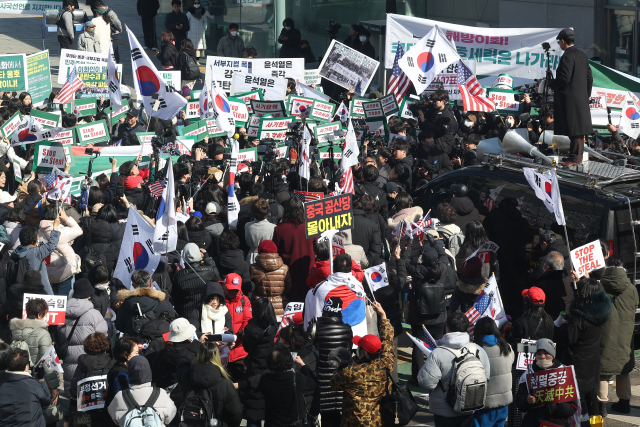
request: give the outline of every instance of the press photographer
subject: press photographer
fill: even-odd
[[[457,122],[450,105],[448,104],[449,98],[448,93],[443,90],[435,90],[430,97],[431,103],[425,108],[420,108],[417,110],[420,129],[425,130],[430,129],[433,133],[436,146],[446,154],[450,155],[452,151],[454,143],[454,136],[457,132]]]

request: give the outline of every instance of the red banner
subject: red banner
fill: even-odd
[[[535,406],[542,406],[548,403],[561,403],[576,400],[578,399],[578,393],[573,366],[549,369],[541,371],[527,374],[526,378],[529,391],[529,395],[536,397]]]

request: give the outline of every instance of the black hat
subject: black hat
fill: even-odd
[[[396,183],[391,182],[387,182],[385,185],[385,191],[388,193],[398,192],[399,191],[398,186]]]
[[[135,356],[129,360],[127,364],[127,368],[128,380],[130,385],[139,385],[152,382],[152,374],[149,362],[144,356]]]
[[[133,107],[130,107],[128,111],[126,112],[126,116],[137,117],[139,117],[139,111]]]
[[[35,270],[30,270],[25,273],[23,280],[23,284],[24,284],[30,287],[42,287],[43,285],[40,272]]]
[[[94,295],[95,293],[95,289],[88,279],[83,278],[75,282],[73,289],[74,289],[73,298],[80,299],[84,299]]]
[[[327,299],[323,308],[323,312],[334,313],[341,313],[342,311],[343,302],[341,298],[337,297],[329,297],[331,298]]]
[[[556,38],[556,40],[565,39],[569,36],[574,36],[574,32],[573,28],[564,28],[566,29],[562,29]]]

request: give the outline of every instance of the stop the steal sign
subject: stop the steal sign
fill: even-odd
[[[598,240],[596,241],[589,243],[570,252],[573,265],[576,272],[579,276],[583,276],[593,270],[605,267],[604,258],[600,244]]]

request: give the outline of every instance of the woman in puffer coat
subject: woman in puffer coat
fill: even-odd
[[[192,310],[187,319],[196,329],[196,336],[199,337],[200,342],[204,343],[208,334],[234,333],[233,329],[232,318],[226,306],[225,294],[222,285],[218,282],[209,281],[204,287],[199,305]],[[203,317],[203,311],[206,313]]]
[[[474,333],[474,343],[484,349],[490,361],[490,375],[484,408],[473,413],[474,427],[502,427],[507,418],[508,412],[508,405],[513,401],[512,384],[512,375],[511,370],[515,355],[510,346],[504,339],[494,320],[489,317],[482,317],[476,323]]]
[[[46,268],[55,295],[68,295],[72,288],[75,274],[80,273],[80,260],[71,246],[74,240],[82,235],[82,229],[74,219],[66,215],[65,210],[60,210],[60,216],[63,222],[58,229],[60,233],[58,244],[53,252],[50,256],[50,260]],[[42,210],[42,220],[40,224],[39,237],[42,241],[48,241],[53,230],[53,222],[58,215],[55,204],[45,206]]]
[[[108,266],[111,273],[114,273],[117,262],[126,224],[118,222],[116,210],[112,204],[106,204],[99,210],[95,220],[90,222],[88,226],[89,230],[84,230],[84,240],[85,249],[82,257],[83,261],[87,254],[92,250],[104,255]]]
[[[600,345],[603,325],[608,319],[611,313],[612,302],[605,292],[601,290],[598,281],[592,278],[583,278],[577,283],[578,291],[577,298],[573,300],[565,318],[566,322],[562,324],[556,334],[558,346],[558,359],[567,366],[573,365],[582,403],[582,410],[591,414],[598,414],[597,387],[599,383],[600,359]]]
[[[10,320],[10,327],[13,341],[25,341],[29,348],[31,366],[34,366],[42,358],[52,345],[52,340],[48,330],[47,317],[48,319],[48,306],[45,300],[41,298],[35,298],[28,301],[26,305],[26,309],[27,319],[15,318]]]
[[[182,251],[183,263],[184,268],[176,273],[173,280],[172,296],[174,300],[174,307],[179,317],[186,317],[199,305],[206,282],[216,282],[221,280],[218,270],[213,259],[209,258],[208,254],[194,243],[188,243]],[[203,251],[206,256],[203,258]]]
[[[67,308],[64,326],[59,328],[57,334],[57,339],[60,340],[68,339],[69,345],[67,355],[63,362],[65,396],[71,397],[69,393],[71,381],[73,377],[78,364],[79,357],[85,353],[84,348],[84,339],[93,333],[100,332],[106,335],[110,332],[107,322],[102,316],[94,307],[89,299],[96,292],[87,279],[86,281],[78,281],[75,286],[73,298],[68,299]],[[70,335],[75,323],[76,327],[73,332],[73,336]]]
[[[273,241],[269,240],[263,240],[258,247],[258,254],[250,268],[251,279],[255,286],[255,290],[253,298],[255,300],[262,297],[268,298],[273,306],[276,316],[282,316],[287,303],[285,295],[289,290],[291,286],[291,280],[288,266],[284,264],[280,256],[277,252],[277,247]]]
[[[395,247],[398,243],[398,237],[391,234],[400,223],[405,221],[407,225],[412,221],[416,223],[424,216],[422,208],[418,206],[413,207],[413,200],[409,194],[404,192],[397,195],[395,199],[396,214],[387,220],[389,235],[385,236],[388,240],[391,247]],[[422,246],[418,239],[415,239],[412,246],[411,256],[412,260],[417,261],[421,253]],[[407,244],[408,237],[406,235],[400,239],[401,248]],[[395,264],[395,256],[392,252],[390,262]]]

